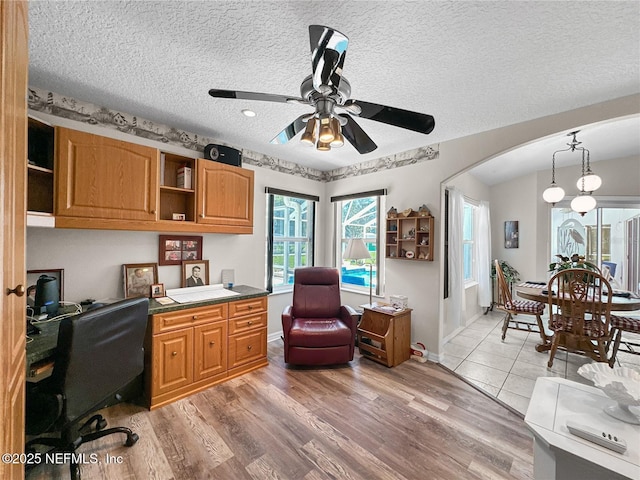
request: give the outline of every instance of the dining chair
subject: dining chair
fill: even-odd
[[[623,339],[622,335],[626,332],[633,334],[640,334],[640,318],[629,317],[627,316],[611,315],[611,334],[613,341],[613,346],[612,353],[609,360],[609,366],[613,368],[615,364],[616,356],[622,343],[625,347],[623,350],[629,353],[640,355],[640,343],[638,343],[629,339]]]
[[[548,367],[552,366],[557,349],[561,347],[569,352],[582,353],[596,361],[609,363],[607,352],[611,342],[611,296],[605,293],[611,291],[610,285],[606,278],[595,271],[583,269],[568,269],[557,272],[550,280],[548,286],[548,300],[550,311],[550,320],[549,325],[553,333],[549,356]]]
[[[505,314],[502,329],[502,335],[501,339],[504,340],[508,328],[540,333],[544,345],[549,341],[545,333],[541,316],[544,312],[545,304],[540,302],[525,300],[514,300],[509,289],[498,259],[494,260],[498,288],[498,301],[496,308],[506,313]],[[535,316],[537,322],[524,321],[514,318],[519,315]],[[538,330],[534,330],[537,325]]]

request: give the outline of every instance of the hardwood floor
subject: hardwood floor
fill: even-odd
[[[123,446],[124,436],[114,435],[82,446],[79,451],[88,455],[95,452],[100,463],[81,465],[84,479],[308,479],[533,479],[532,438],[522,419],[436,364],[409,361],[390,369],[357,355],[349,366],[322,368],[286,367],[283,362],[282,341],[269,343],[269,366],[154,411],[130,404],[121,404],[102,411],[110,425],[130,426],[141,438],[131,449]],[[27,479],[68,479],[68,465],[41,465],[27,473]],[[107,456],[121,456],[122,463],[106,463]]]

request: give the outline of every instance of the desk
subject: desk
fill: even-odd
[[[548,303],[548,293],[543,294],[542,291],[547,289],[545,285],[542,285],[538,288],[518,285],[514,287],[518,296],[528,300],[531,300],[543,303]],[[640,298],[628,298],[613,296],[612,298],[611,311],[627,311],[640,310]]]
[[[53,366],[51,360],[54,355],[57,344],[58,331],[60,320],[55,320],[49,322],[39,323],[37,327],[41,330],[39,334],[31,336],[32,340],[26,344],[26,373],[28,381],[38,381],[44,378],[50,374]],[[237,285],[229,289],[240,294],[234,296],[216,299],[208,301],[187,303],[184,304],[174,303],[167,305],[162,305],[154,299],[150,299],[149,304],[149,315],[156,314],[187,309],[219,303],[229,302],[231,300],[242,300],[262,296],[267,293],[263,290],[244,285]],[[35,367],[41,366],[49,364],[49,368],[45,369],[35,376],[31,374]],[[60,309],[62,313],[70,311],[67,306]]]
[[[616,404],[599,389],[557,377],[539,377],[536,382],[532,397],[525,418],[525,422],[534,435],[534,479],[539,480],[602,480],[637,479],[640,473],[640,444],[637,440],[640,436],[640,426],[628,424],[612,418],[602,410],[605,405]],[[571,434],[566,427],[567,418],[615,433],[627,443],[627,451],[622,455]]]

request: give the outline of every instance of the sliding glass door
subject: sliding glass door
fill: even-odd
[[[630,202],[626,205],[618,201],[616,202],[602,202],[602,206],[582,216],[567,207],[552,208],[551,221],[551,262],[557,254],[569,257],[575,253],[582,255],[589,261],[610,272],[614,288],[632,291],[638,294],[640,289],[640,245],[639,241],[640,231],[640,208],[637,204]]]

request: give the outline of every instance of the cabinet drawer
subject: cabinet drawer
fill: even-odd
[[[229,337],[229,359],[228,366],[230,369],[250,362],[262,358],[266,358],[266,346],[267,328],[242,334],[233,335]]]
[[[231,319],[229,321],[229,335],[247,332],[253,330],[267,327],[267,312],[252,314],[237,318]]]
[[[153,335],[182,328],[189,326],[193,326],[227,319],[227,303],[183,310],[160,314],[153,315]]]
[[[229,319],[249,314],[264,312],[267,310],[267,296],[232,302],[229,303]]]
[[[151,397],[169,392],[193,382],[193,329],[189,328],[156,336],[153,340],[152,349],[153,366],[151,392]]]

